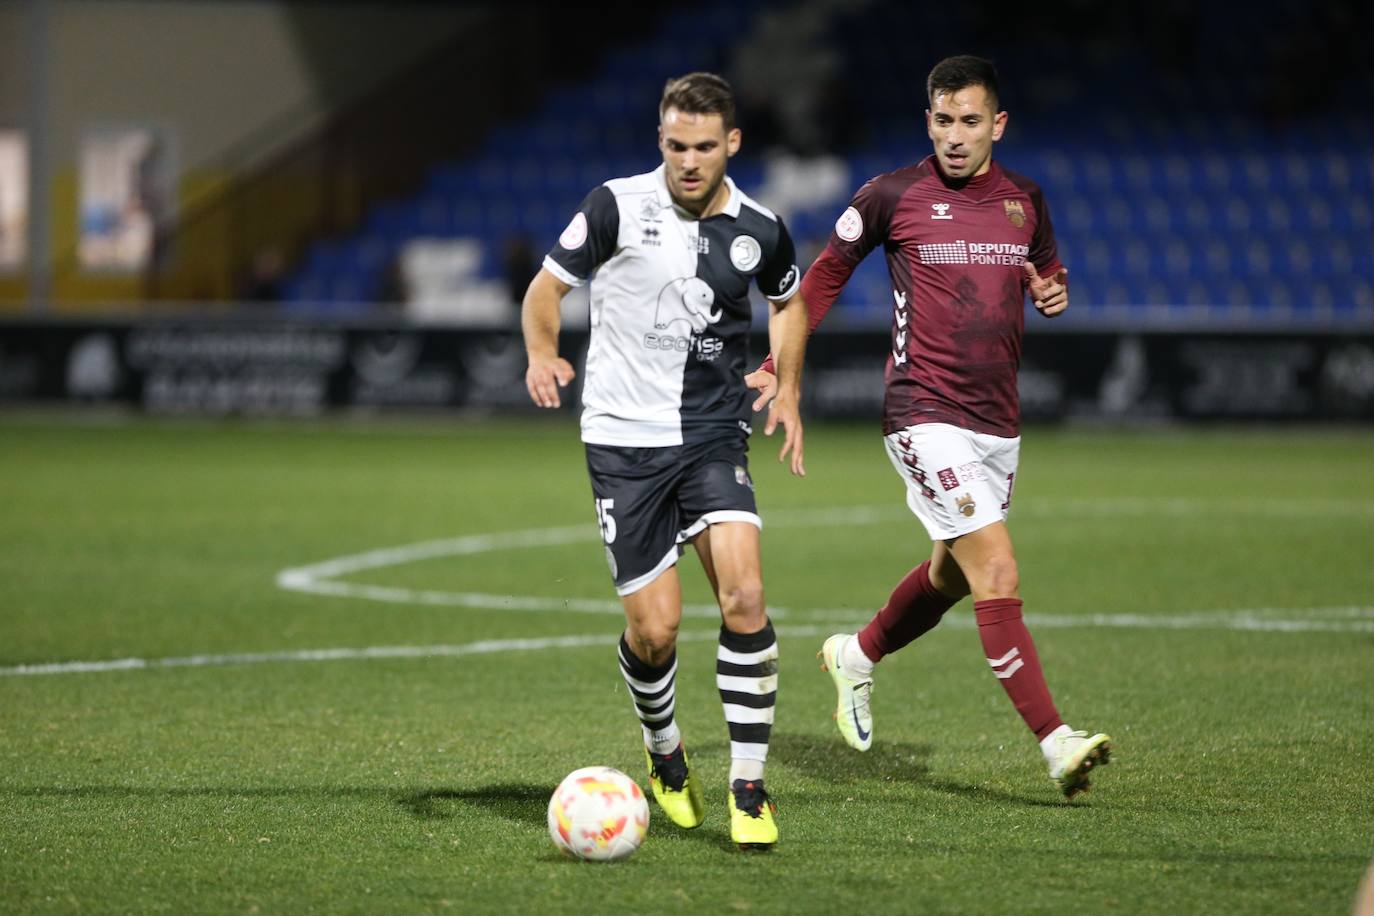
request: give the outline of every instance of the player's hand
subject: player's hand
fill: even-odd
[[[568,361],[560,357],[532,358],[526,373],[526,385],[532,400],[536,405],[545,408],[557,408],[561,406],[559,389],[567,386],[575,376],[575,371]]]
[[[1068,308],[1067,269],[1062,267],[1048,279],[1040,277],[1034,265],[1028,260],[1022,263],[1028,278],[1028,288],[1034,305],[1044,316],[1053,317]]]
[[[748,388],[758,390],[761,395],[752,403],[752,410],[759,413],[775,396],[777,392],[777,380],[774,374],[763,369],[760,369],[745,376],[745,383]]]
[[[779,462],[784,461],[790,450],[791,454],[790,470],[796,476],[805,476],[803,460],[803,434],[797,398],[794,394],[783,394],[773,398],[764,432],[768,436],[772,436],[778,425],[783,425],[785,434],[784,441],[779,454]],[[772,388],[776,392],[776,383]]]

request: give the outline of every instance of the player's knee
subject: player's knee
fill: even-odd
[[[1019,573],[1015,557],[1009,554],[1000,554],[987,558],[978,571],[978,584],[974,591],[986,598],[1017,597],[1019,593]]]
[[[719,600],[723,616],[730,620],[743,623],[758,622],[760,626],[765,613],[765,601],[762,583],[758,581],[750,581],[730,586],[722,590],[719,596]]]
[[[640,626],[627,637],[637,657],[649,665],[656,667],[663,665],[671,658],[675,649],[678,627],[664,624],[652,624],[645,626]]]

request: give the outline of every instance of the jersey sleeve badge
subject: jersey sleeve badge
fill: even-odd
[[[743,273],[747,273],[757,267],[761,260],[762,250],[758,241],[750,235],[742,235],[735,238],[730,247],[729,254],[731,262],[737,270]]]
[[[585,214],[579,210],[574,216],[568,225],[563,231],[558,240],[560,245],[567,250],[575,250],[581,247],[586,241],[588,234],[588,226]]]
[[[847,242],[855,242],[862,236],[864,228],[863,218],[855,207],[850,206],[840,215],[835,224],[835,232],[840,239]]]

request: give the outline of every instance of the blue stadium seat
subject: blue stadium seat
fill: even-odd
[[[1142,48],[1121,48],[1109,58],[1077,54],[1071,77],[1045,63],[1044,45],[1034,50],[1008,47],[998,63],[1006,72],[1036,72],[1035,80],[1018,82],[1008,107],[1034,115],[1015,119],[998,160],[1041,184],[1052,210],[1063,257],[1073,272],[1085,311],[1155,308],[1176,316],[1347,316],[1374,310],[1374,122],[1351,106],[1351,115],[1285,126],[1250,114],[1268,100],[1247,71],[1213,84],[1161,79]],[[499,272],[500,240],[519,232],[533,239],[541,256],[587,192],[611,177],[646,171],[659,164],[652,147],[654,112],[664,77],[719,65],[765,3],[710,2],[665,13],[654,35],[610,54],[590,79],[551,88],[532,116],[491,131],[477,156],[434,168],[415,197],[374,208],[352,242],[316,243],[286,287],[293,302],[368,294],[404,239],[419,234],[462,235],[487,241],[483,273]],[[828,34],[843,47],[845,79],[864,90],[853,100],[868,128],[862,146],[840,150],[850,161],[853,191],[870,178],[924,158],[930,147],[921,122],[922,91],[910,65],[977,38],[982,24],[976,9],[951,10],[933,35],[921,9],[895,0],[876,0],[859,10],[836,10]],[[838,308],[885,319],[891,299],[883,258],[875,253],[856,272]],[[1232,28],[1228,16],[1202,8],[1209,51],[1241,59],[1252,50],[1255,27]],[[787,222],[800,247],[824,243],[840,205],[830,204],[791,212]],[[764,179],[757,151],[747,146],[730,171],[746,192],[755,193]],[[1354,100],[1364,96],[1357,79],[1349,87]]]

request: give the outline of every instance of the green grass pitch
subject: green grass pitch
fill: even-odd
[[[967,601],[925,639],[881,665],[874,695],[875,745],[867,755],[848,751],[832,728],[833,689],[813,656],[825,635],[864,623],[902,574],[929,552],[872,426],[808,426],[806,480],[793,480],[773,461],[779,443],[755,436],[752,464],[764,518],[765,582],[782,643],[780,698],[768,771],[783,835],[775,852],[745,855],[729,844],[724,792],[729,750],[713,677],[716,622],[693,555],[683,558],[689,605],[680,652],[678,714],[709,799],[706,825],[681,833],[655,811],[645,847],[625,862],[601,866],[561,858],[545,834],[546,801],[563,774],[586,764],[614,765],[646,783],[637,728],[612,650],[622,625],[602,557],[576,428],[566,421],[179,421],[10,413],[0,425],[0,912],[503,912],[902,913],[925,912],[1347,912],[1374,848],[1374,434],[1350,429],[1028,429],[1012,514],[1028,620],[1059,707],[1072,725],[1113,733],[1117,755],[1082,800],[1065,804],[1045,775],[1038,751],[984,662]]]

